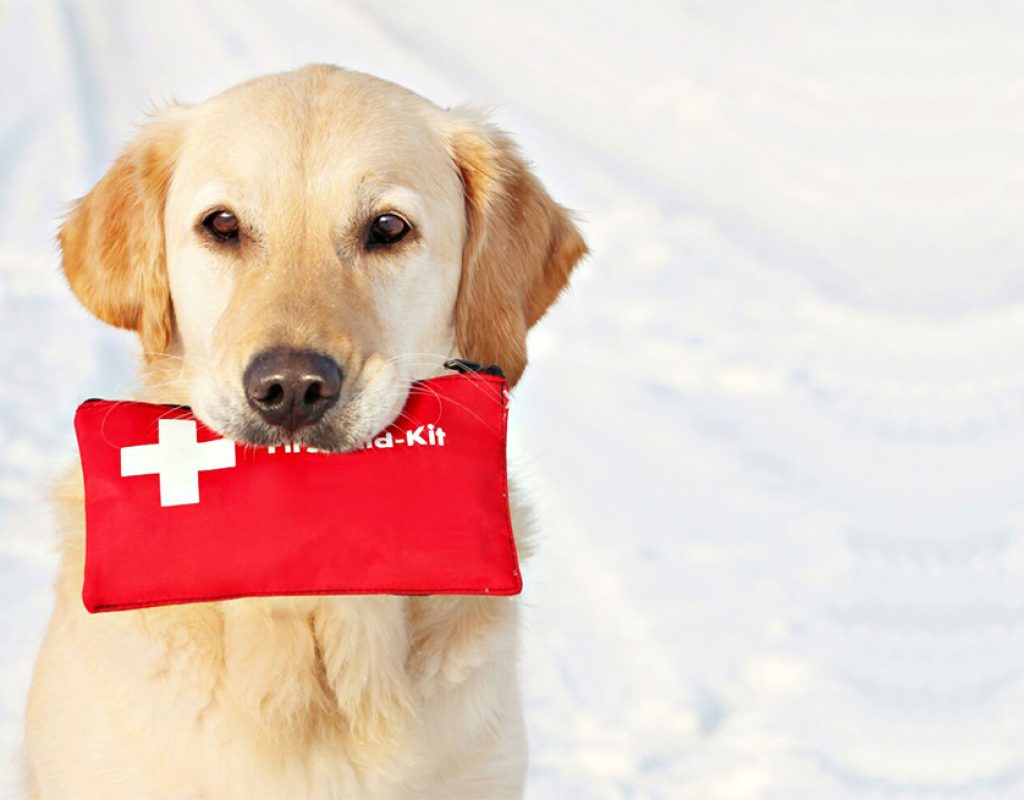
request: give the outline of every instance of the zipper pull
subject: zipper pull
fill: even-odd
[[[499,377],[504,379],[505,375],[500,367],[496,365],[483,366],[479,363],[462,359],[451,359],[444,363],[444,368],[463,374],[485,374]]]

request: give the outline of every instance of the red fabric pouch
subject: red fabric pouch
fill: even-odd
[[[75,418],[85,485],[86,549],[83,601],[90,612],[268,595],[368,594],[518,594],[522,586],[509,515],[505,447],[508,392],[499,376],[478,373],[444,376],[416,383],[402,416],[363,449],[340,455],[295,447],[249,447],[223,439],[196,420],[187,408],[133,402],[90,400],[80,405]]]

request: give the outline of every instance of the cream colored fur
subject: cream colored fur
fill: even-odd
[[[170,110],[145,127],[103,180],[73,211],[62,231],[65,272],[82,302],[102,320],[138,331],[144,349],[143,398],[192,404],[202,420],[229,436],[243,430],[247,412],[239,379],[247,361],[262,348],[278,345],[313,347],[334,357],[346,371],[343,412],[325,421],[343,447],[386,426],[404,402],[411,380],[437,373],[443,358],[457,354],[505,362],[515,380],[525,365],[525,332],[556,297],[585,248],[565,212],[549,199],[506,137],[468,113],[444,111],[390,83],[330,67],[313,67],[248,83],[195,108]],[[54,613],[36,666],[26,718],[27,782],[30,798],[82,800],[416,798],[512,798],[522,796],[526,744],[517,673],[519,614],[515,598],[389,596],[255,599],[90,615],[81,604],[84,546],[82,479],[76,470],[57,490],[61,556]],[[418,236],[403,249],[370,258],[357,247],[364,216],[386,207],[411,217]],[[202,239],[196,223],[205,209],[226,204],[253,227],[251,248],[227,252]],[[521,557],[528,556],[528,515],[517,501],[512,515]]]

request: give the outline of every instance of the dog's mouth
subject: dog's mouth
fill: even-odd
[[[348,429],[340,429],[323,422],[293,430],[268,425],[260,420],[250,417],[242,422],[229,433],[223,434],[243,445],[251,447],[283,447],[299,449],[310,449],[328,452],[348,452],[362,447],[373,434],[363,436]]]
[[[348,452],[359,449],[391,424],[393,419],[371,422],[362,420],[360,414],[345,414],[343,408],[337,419],[325,419],[314,424],[292,429],[268,424],[253,414],[247,413],[236,423],[228,425],[222,435],[244,445],[254,447],[282,447],[308,449],[327,452]]]

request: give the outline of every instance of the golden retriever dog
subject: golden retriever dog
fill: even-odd
[[[501,365],[514,385],[526,367],[526,335],[562,290],[586,247],[566,211],[551,200],[507,136],[470,111],[442,109],[393,83],[329,66],[314,66],[241,84],[198,106],[169,108],[146,123],[94,189],[74,206],[60,233],[64,269],[75,295],[102,321],[137,332],[144,352],[141,397],[150,401],[188,404],[211,429],[245,444],[299,443],[342,452],[360,445],[398,416],[413,380],[441,373],[444,360],[457,357]],[[249,798],[502,798],[522,796],[527,759],[518,679],[518,603],[510,598],[396,596],[264,598],[89,615],[81,602],[84,544],[82,480],[76,470],[57,491],[62,547],[55,608],[36,666],[27,712],[27,785],[30,798],[162,800]],[[524,556],[524,510],[512,513]],[[336,506],[323,514],[345,514],[345,489],[340,487]]]

